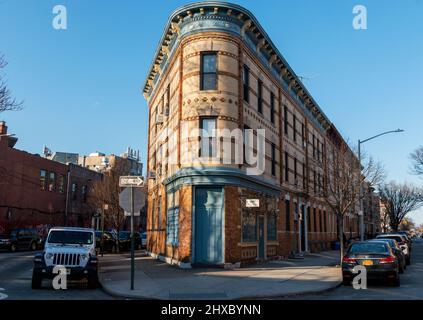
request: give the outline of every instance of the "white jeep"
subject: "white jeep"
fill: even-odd
[[[54,266],[63,266],[66,270],[67,280],[79,280],[84,278],[88,279],[88,288],[96,288],[98,284],[98,261],[95,248],[95,234],[93,229],[84,228],[62,227],[57,227],[50,230],[45,243],[44,251],[36,255],[34,259],[34,265],[32,279],[32,288],[37,289],[41,288],[43,278],[51,279],[58,275],[53,273]]]

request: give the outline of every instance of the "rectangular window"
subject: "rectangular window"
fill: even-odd
[[[317,178],[316,171],[313,171],[313,187],[314,193],[317,193]]]
[[[77,198],[78,185],[75,183],[73,183],[72,186],[72,196],[71,196],[73,200],[76,200]]]
[[[286,231],[290,231],[290,214],[291,216],[290,209],[290,202],[289,200],[285,200],[285,213],[286,227]]]
[[[242,241],[245,242],[253,242],[257,241],[257,216],[253,211],[246,209],[244,209],[242,213]]]
[[[311,212],[310,207],[307,207],[307,229],[309,233],[311,230]]]
[[[82,187],[82,199],[85,204],[87,199],[87,194],[88,190],[86,185],[85,185],[83,186]]]
[[[267,217],[267,240],[274,241],[278,240],[277,239],[277,217],[276,212],[273,211],[269,213]]]
[[[289,157],[288,152],[285,152],[285,181],[288,182],[289,182]]]
[[[315,144],[316,140],[314,133],[313,135],[312,145],[313,153],[313,158],[317,157],[316,156],[316,152],[315,148],[316,148]]]
[[[167,222],[167,232],[166,243],[173,246],[179,246],[179,191],[177,191],[173,193],[168,193],[168,199]]]
[[[302,167],[303,181],[303,187],[305,190],[306,186],[306,167],[304,163],[303,163]]]
[[[275,107],[274,103],[275,97],[273,92],[271,92],[270,97],[270,119],[273,124],[275,123]]]
[[[295,182],[297,185],[298,180],[297,182],[297,160],[298,159],[294,158],[294,176]]]
[[[46,170],[40,170],[40,187],[42,191],[46,190],[46,180],[47,174]]]
[[[54,172],[49,172],[49,178],[48,187],[48,191],[52,192],[56,190],[56,173]]]
[[[273,143],[271,146],[271,172],[274,177],[276,174],[276,151],[275,146]]]
[[[258,80],[258,101],[257,99],[258,107],[258,112],[262,114],[263,112],[263,97],[262,99],[263,84],[261,80]]]
[[[153,230],[154,231],[156,227],[155,224],[156,210],[155,212],[156,208],[155,210],[156,205],[156,201],[154,198],[152,202],[151,220],[151,230]]]
[[[158,197],[157,210],[157,227],[159,231],[161,228],[161,215],[162,201],[162,197],[160,196]]]
[[[323,232],[323,221],[322,212],[323,211],[319,210],[319,228],[320,232]]]
[[[59,176],[59,191],[60,193],[64,193],[65,192],[65,188],[66,180],[65,175],[61,174]]]
[[[314,222],[314,232],[317,232],[317,215],[316,208],[313,208]]]
[[[297,131],[296,128],[296,121],[297,123],[296,117],[297,116],[293,115],[293,141],[296,142]]]
[[[244,64],[243,71],[243,97],[244,101],[249,102],[249,68],[245,65]]]
[[[217,90],[217,57],[216,53],[202,53],[201,56],[200,86],[200,90]]]
[[[324,232],[327,232],[327,216],[326,211],[323,211],[324,225]]]
[[[302,122],[301,127],[302,143],[304,147],[305,144],[305,127],[303,123]]]
[[[285,135],[288,135],[288,110],[287,106],[284,106],[284,131]]]
[[[200,152],[200,157],[216,157],[217,153],[216,146],[216,118],[202,117],[204,118],[200,118],[200,129],[202,129],[201,145]]]

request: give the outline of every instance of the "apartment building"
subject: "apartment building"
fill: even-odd
[[[90,190],[92,183],[101,179],[101,174],[73,164],[65,164],[44,158],[37,154],[32,154],[16,148],[17,137],[8,134],[5,121],[0,121],[0,232],[7,232],[11,229],[24,227],[31,228],[37,228],[44,231],[53,226],[62,225],[90,227],[96,211],[89,203]]]
[[[337,238],[336,217],[323,199],[328,177],[327,150],[346,143],[310,94],[251,12],[240,6],[224,2],[203,2],[184,6],[171,13],[153,60],[143,90],[149,108],[148,169],[148,249],[152,254],[172,263],[193,265],[239,263],[245,263],[329,248]],[[355,236],[358,231],[358,219],[352,215],[346,218],[347,229]],[[225,141],[230,147],[231,160],[241,155],[242,161],[226,161],[223,148]],[[249,150],[257,161],[247,161]],[[246,143],[246,138],[250,133],[253,144]],[[231,134],[224,136],[217,134],[219,130]],[[262,129],[265,134],[261,143],[259,137]],[[263,150],[262,167],[259,157]],[[201,129],[200,136],[192,134]]]

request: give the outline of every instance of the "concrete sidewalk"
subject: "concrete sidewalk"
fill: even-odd
[[[335,267],[339,260],[339,251],[328,251],[318,254],[311,254],[302,259],[276,261],[263,264],[230,270],[220,269],[182,269],[165,263],[138,252],[136,256],[135,283],[133,292],[130,288],[130,254],[106,255],[100,259],[100,281],[105,291],[110,294],[121,297],[140,299],[181,299],[185,300],[194,299],[236,299],[281,297],[294,295],[316,293],[333,289],[341,283],[341,269]]]

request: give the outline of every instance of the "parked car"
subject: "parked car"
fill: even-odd
[[[95,233],[96,237],[96,246],[98,251],[101,252],[108,252],[115,253],[117,252],[116,247],[117,249],[116,241],[116,237],[111,233],[106,231],[104,232],[100,231],[96,231]],[[102,242],[102,235],[103,237],[103,245]]]
[[[396,232],[392,232],[388,234],[396,235],[400,235],[404,237],[405,237],[406,240],[408,244],[410,252],[411,252],[412,248],[412,240],[407,231],[400,231]]]
[[[396,240],[392,239],[371,239],[373,240],[369,240],[369,242],[385,242],[389,244],[394,253],[397,257],[400,265],[400,273],[404,273],[404,272],[406,269],[406,260],[402,250],[398,244]]]
[[[141,235],[141,246],[144,248],[146,248],[147,244],[147,233],[145,232],[143,232],[139,235]]]
[[[377,236],[376,239],[393,239],[397,241],[404,254],[406,260],[406,264],[409,265],[411,264],[411,257],[409,247],[405,237],[397,234],[381,234]]]
[[[95,237],[94,230],[83,228],[75,228],[66,227],[62,228],[52,228],[49,232],[43,252],[35,255],[34,260],[34,264],[32,278],[32,288],[37,289],[41,288],[43,278],[51,279],[57,275],[53,271],[55,266],[62,266],[66,268],[67,278],[71,280],[79,280],[87,277],[89,288],[96,288],[98,284],[98,261],[95,248]]]
[[[120,231],[119,234],[119,242],[121,243],[122,251],[127,251],[131,250],[131,232],[129,231]],[[135,249],[141,249],[142,245],[142,242],[140,234],[137,232],[134,233],[135,239],[134,238],[135,244]]]
[[[42,238],[38,234],[38,232],[34,229],[12,229],[9,235],[4,235],[4,234],[0,236],[0,249],[6,249],[13,252],[20,250],[30,250],[34,251],[42,247]]]
[[[358,265],[362,265],[366,268],[368,280],[377,279],[383,280],[395,286],[400,286],[399,263],[397,258],[387,242],[365,242],[355,242],[349,247],[346,254],[343,258],[342,265],[343,284],[348,286],[356,275],[353,271],[354,267]]]

